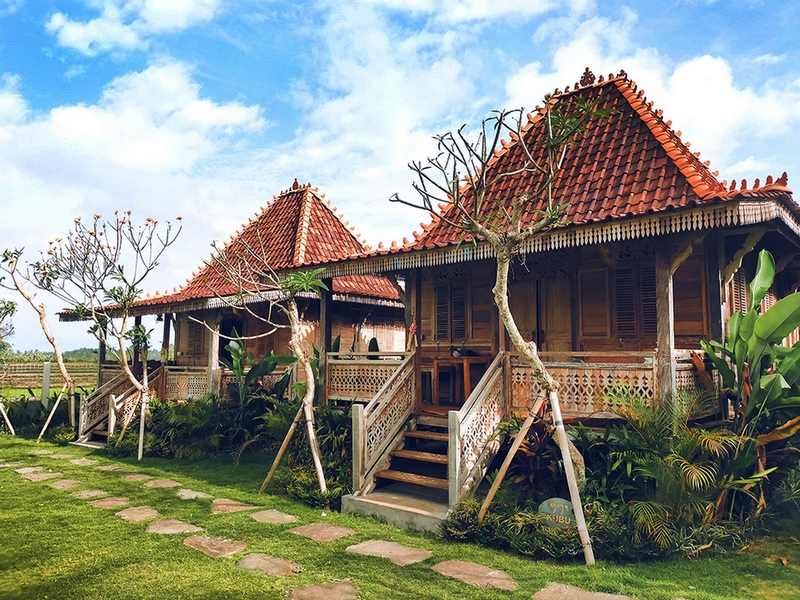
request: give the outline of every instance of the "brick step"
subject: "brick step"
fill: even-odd
[[[430,431],[418,430],[414,430],[412,431],[407,431],[403,433],[404,437],[409,438],[420,439],[443,442],[448,442],[450,436],[446,433],[442,433]]]
[[[400,458],[420,461],[444,465],[448,465],[448,456],[444,454],[440,454],[406,449],[403,449],[390,452],[390,456]]]
[[[449,490],[449,484],[447,479],[437,478],[400,471],[390,470],[385,470],[375,473],[375,478],[387,479],[400,482],[444,490]]]

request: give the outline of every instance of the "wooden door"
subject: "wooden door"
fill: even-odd
[[[568,352],[572,350],[571,311],[571,289],[569,280],[563,278],[539,279],[539,300],[540,304],[539,317],[541,323],[539,333],[540,346],[543,352]]]

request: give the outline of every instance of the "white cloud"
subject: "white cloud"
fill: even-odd
[[[570,0],[566,2],[555,0],[505,0],[501,2],[494,0],[367,0],[366,4],[394,9],[434,15],[439,20],[452,23],[487,21],[509,17],[526,18],[542,14],[565,5],[574,13],[584,13],[594,6],[594,0]]]
[[[19,8],[24,4],[24,0],[0,0],[0,17],[10,15],[16,13]]]
[[[55,35],[59,45],[71,48],[88,56],[114,50],[125,51],[148,48],[148,36],[160,33],[182,30],[213,19],[219,7],[219,0],[104,0],[89,3],[100,8],[100,16],[87,22],[73,21],[66,13],[54,13],[46,24],[47,31]]]

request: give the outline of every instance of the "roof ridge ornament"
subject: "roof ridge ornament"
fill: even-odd
[[[587,65],[584,72],[579,81],[580,85],[584,87],[594,84],[596,80],[595,76]]]

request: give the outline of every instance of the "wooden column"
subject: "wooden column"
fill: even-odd
[[[656,368],[658,387],[658,394],[657,401],[663,404],[669,401],[676,389],[674,355],[674,314],[671,245],[669,241],[661,239],[656,242],[655,270],[657,333],[657,361]]]
[[[330,349],[332,341],[332,312],[333,306],[332,297],[333,279],[325,279],[323,281],[329,290],[320,292],[320,314],[319,333],[320,337],[319,378],[319,384],[322,388],[320,396],[327,403],[327,353]]]
[[[219,351],[220,333],[220,323],[221,319],[217,316],[211,324],[212,328],[212,334],[210,337],[209,360],[208,379],[208,392],[223,394],[223,390],[220,390]]]
[[[422,380],[422,345],[423,335],[421,327],[422,315],[422,271],[418,268],[413,273],[413,288],[411,298],[414,305],[413,317],[416,328],[416,345],[414,348],[415,355],[414,366],[416,387],[415,402],[417,407],[421,407],[423,395]],[[408,281],[411,281],[411,276]]]
[[[160,380],[158,392],[160,400],[166,400],[166,389],[167,377],[166,368],[169,362],[169,351],[172,315],[172,313],[166,313],[163,317],[163,328],[161,354],[161,363],[163,371]]]
[[[708,334],[712,340],[722,340],[723,333],[722,294],[722,286],[721,273],[724,266],[724,259],[720,234],[716,232],[705,239],[706,264],[709,311],[709,330]]]
[[[137,377],[142,377],[141,364],[141,359],[138,351],[133,351],[133,371]],[[134,326],[139,327],[142,321],[142,317],[137,315],[134,319]]]

